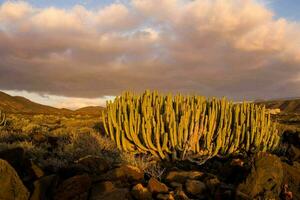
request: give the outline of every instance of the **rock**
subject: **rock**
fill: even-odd
[[[167,182],[173,182],[186,183],[184,182],[188,179],[197,179],[203,176],[205,174],[199,171],[172,171],[168,173],[165,179],[166,179]]]
[[[130,200],[132,199],[130,194],[129,189],[125,188],[119,188],[117,189],[116,189],[111,192],[105,193],[100,197],[96,199],[92,198],[89,199],[100,200]]]
[[[300,159],[300,149],[294,146],[295,145],[290,145],[290,146],[287,151],[287,157],[292,161],[298,161],[299,163]]]
[[[136,185],[132,188],[131,193],[134,198],[138,200],[150,200],[152,199],[152,195],[150,191],[145,187],[141,184],[140,183]]]
[[[56,191],[54,196],[54,200],[70,200],[75,199],[80,200],[84,200],[88,198],[88,193],[91,186],[91,180],[89,176],[87,175],[77,175],[66,180],[61,183]]]
[[[101,174],[109,169],[109,164],[106,159],[100,158],[102,157],[88,155],[74,162],[76,163],[82,167],[86,172],[93,175],[97,175]]]
[[[31,165],[31,172],[32,176],[39,179],[40,178],[44,176],[44,173],[42,169],[32,161],[30,161]]]
[[[240,200],[253,200],[253,198],[252,198],[248,195],[240,191],[236,191],[235,199]]]
[[[281,186],[283,178],[283,170],[282,165],[280,160],[277,156],[265,153],[258,153],[254,159],[254,163],[251,169],[250,173],[246,179],[246,181],[238,186],[238,190],[248,195],[252,198],[259,198],[270,199],[275,198],[279,196],[281,190]]]
[[[187,196],[183,190],[176,190],[175,193],[175,199],[178,200],[189,200],[188,196]]]
[[[195,196],[199,194],[203,194],[204,193],[206,189],[206,185],[202,182],[197,180],[192,180],[188,179],[185,184],[185,188],[187,192],[188,193]]]
[[[142,181],[144,177],[144,173],[138,168],[130,165],[123,165],[119,167],[111,170],[95,179],[95,181],[102,180],[119,180],[133,182],[138,182]]]
[[[285,164],[287,163],[282,163],[284,171],[284,176],[283,183],[286,184],[287,184],[289,191],[292,192],[294,200],[295,199],[300,199],[300,165],[298,162],[294,162],[293,165]]]
[[[214,177],[216,178],[212,178],[205,181],[206,184],[211,194],[214,194],[215,193],[217,189],[220,184],[220,180],[219,182],[218,178]]]
[[[173,195],[171,194],[165,194],[161,193],[157,195],[156,198],[156,199],[161,200],[175,200]]]
[[[300,148],[300,132],[297,131],[287,130],[283,133],[283,142],[286,143],[291,144],[297,147],[298,148]]]
[[[25,185],[28,186],[34,181],[44,175],[44,173],[42,169],[32,161],[26,158],[24,149],[20,147],[9,149],[0,152],[0,159],[3,159],[7,161],[17,172],[19,176]]]
[[[27,200],[29,197],[29,193],[26,187],[24,186],[17,173],[14,169],[7,161],[0,159],[0,199],[7,200]]]
[[[182,184],[181,183],[173,182],[172,182],[169,184],[172,188],[177,189],[182,189]]]
[[[97,183],[92,186],[90,198],[91,200],[96,199],[94,200],[100,199],[101,199],[101,198],[105,193],[109,193],[114,191],[116,189],[113,183],[109,181],[105,181],[103,182]]]
[[[45,200],[49,199],[50,196],[52,196],[53,191],[52,191],[55,187],[57,183],[58,179],[58,176],[56,175],[49,175],[51,176],[46,176],[34,182],[34,189],[32,195],[31,194],[30,200],[38,200],[42,199]]]
[[[151,178],[150,179],[148,183],[148,187],[147,185],[148,190],[152,193],[167,193],[168,191],[168,187],[163,183],[162,183],[155,178],[153,177]]]

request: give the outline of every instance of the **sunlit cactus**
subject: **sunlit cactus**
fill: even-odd
[[[234,103],[223,98],[219,99],[214,98],[208,99],[201,96],[184,96],[178,93],[176,96],[168,95],[162,95],[155,91],[151,92],[147,90],[141,96],[127,91],[113,101],[107,101],[107,109],[103,113],[102,118],[106,134],[116,143],[118,148],[123,151],[139,153],[150,153],[162,159],[175,158],[184,159],[188,156],[210,158],[214,156],[224,156],[241,152],[248,152],[253,149],[263,151],[272,151],[278,144],[280,138],[276,127],[276,123],[272,122],[264,107],[249,103]]]

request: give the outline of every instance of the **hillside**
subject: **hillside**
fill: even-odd
[[[282,99],[278,100],[262,101],[256,103],[261,104],[267,105],[265,106],[268,108],[274,109],[276,108],[280,108],[281,111],[288,113],[300,113],[300,98],[295,98],[297,99],[288,99],[286,100]]]
[[[0,110],[4,111],[8,113],[13,113],[34,114],[59,114],[64,115],[75,114],[96,115],[100,115],[101,112],[100,112],[103,108],[99,106],[92,106],[81,108],[77,110],[73,111],[65,108],[61,108],[61,109],[48,106],[33,102],[28,99],[25,98],[20,96],[12,96],[0,91]]]
[[[88,106],[86,107],[85,107],[78,109],[74,111],[75,113],[85,115],[83,114],[95,115],[99,115],[99,113],[100,113],[106,108],[99,106]]]

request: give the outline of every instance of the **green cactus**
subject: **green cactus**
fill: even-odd
[[[265,108],[251,103],[235,103],[228,101],[224,98],[219,100],[215,98],[209,99],[199,96],[184,96],[180,94],[173,96],[170,94],[166,96],[160,94],[156,91],[151,92],[147,90],[141,95],[136,95],[130,92],[126,92],[115,100],[107,102],[107,111],[102,113],[102,118],[106,135],[116,142],[118,149],[130,152],[149,153],[162,159],[166,159],[170,156],[176,159],[181,154],[181,159],[185,159],[186,155],[195,154],[195,155],[211,157],[219,155],[223,156],[249,150],[253,147],[263,151],[274,150],[277,146],[280,139],[276,125],[271,119]]]

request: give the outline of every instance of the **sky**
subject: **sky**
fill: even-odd
[[[246,100],[300,97],[300,1],[296,0],[135,0],[100,0],[65,1],[53,0],[4,1],[0,0],[0,90],[12,95],[23,96],[40,103],[57,107],[76,108],[92,105],[105,105],[105,101],[119,95],[125,90],[140,92],[146,89],[155,89],[159,91],[220,97],[225,96],[233,100]]]

